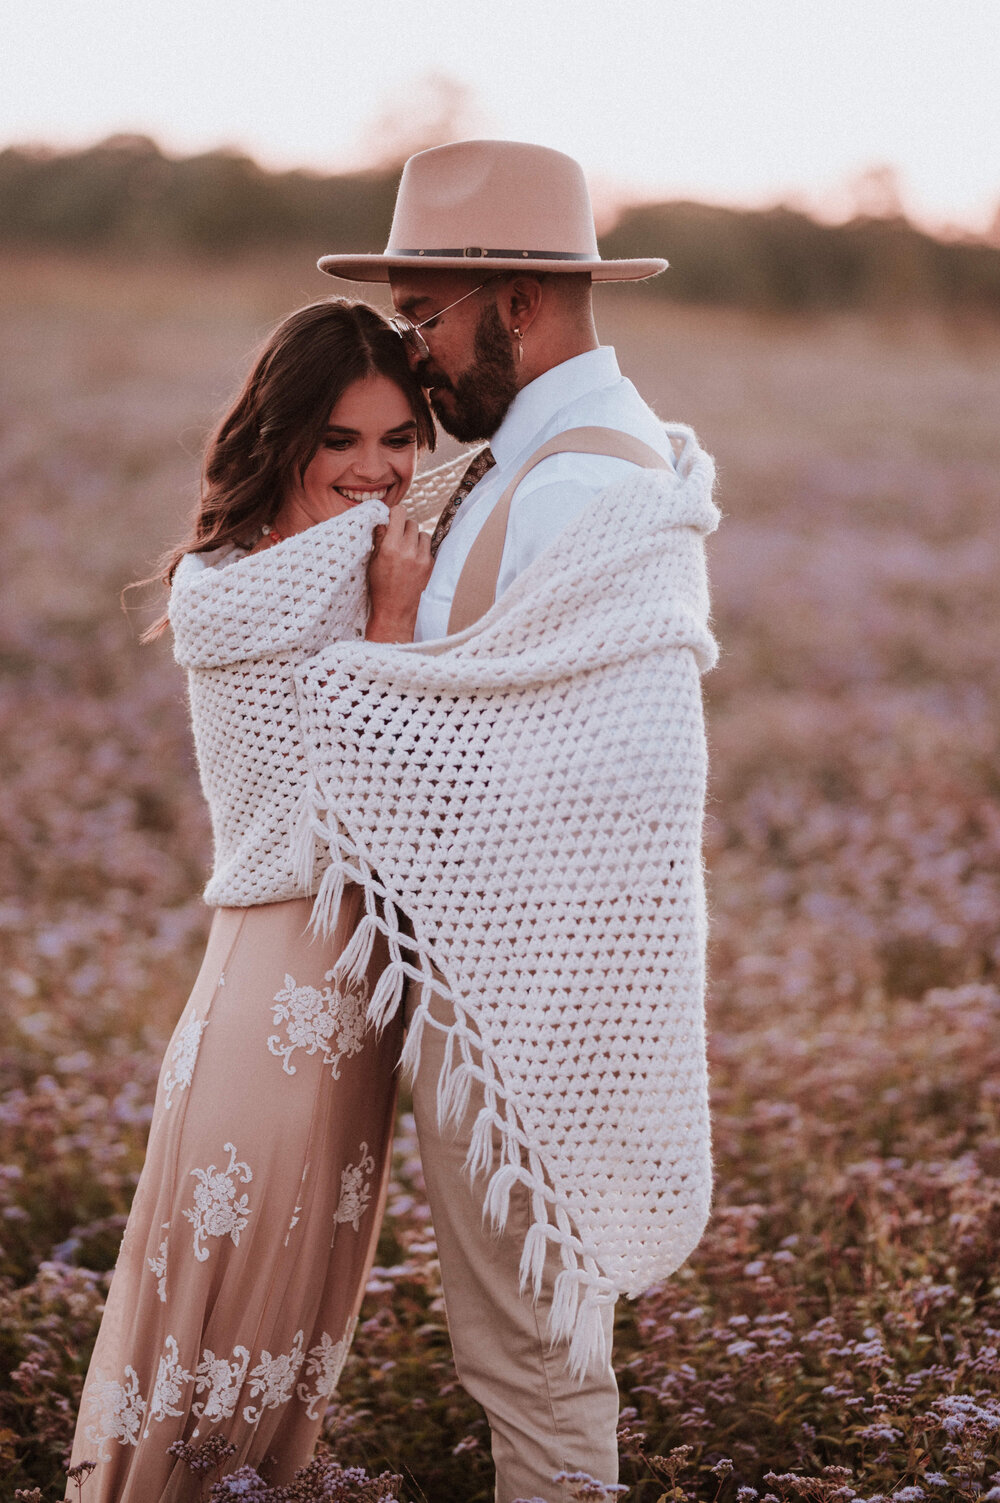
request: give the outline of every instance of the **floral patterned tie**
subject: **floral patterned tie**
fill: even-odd
[[[495,465],[496,461],[488,445],[472,459],[457,488],[444,506],[433,532],[430,545],[432,557],[436,557],[438,551],[451,526],[460,504],[484,475]]]

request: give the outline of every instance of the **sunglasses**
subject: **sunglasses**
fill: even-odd
[[[421,330],[434,324],[448,312],[480,291],[494,281],[508,273],[498,272],[436,313],[416,324],[402,314],[389,318],[390,325],[401,339],[407,354],[420,361],[430,358],[430,350]]]

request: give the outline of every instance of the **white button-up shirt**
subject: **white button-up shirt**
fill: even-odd
[[[468,553],[487,517],[520,467],[546,440],[578,426],[607,426],[637,437],[672,462],[674,457],[662,424],[629,381],[621,376],[613,348],[600,346],[553,367],[518,392],[490,443],[496,464],[464,499],[438,552],[431,578],[421,598],[414,639],[421,642],[446,636],[453,597]],[[622,459],[600,455],[566,453],[549,456],[528,473],[513,496],[497,588],[498,597],[565,527],[573,523],[599,491],[631,474],[638,467]]]

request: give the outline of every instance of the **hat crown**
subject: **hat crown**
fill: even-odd
[[[400,183],[386,254],[486,249],[559,254],[595,258],[599,255],[590,196],[581,166],[571,157],[549,148],[519,142],[474,139],[418,152],[406,162]]]
[[[668,266],[662,258],[631,258],[603,261],[599,253],[589,192],[580,164],[561,152],[522,141],[470,140],[428,149],[409,158],[402,172],[388,245],[384,253],[338,253],[320,258],[319,270],[350,280],[386,283],[395,270],[451,270],[488,265],[498,270],[586,274],[594,281],[638,280],[658,274]]]

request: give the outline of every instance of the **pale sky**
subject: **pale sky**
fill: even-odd
[[[578,157],[597,188],[610,181],[651,196],[691,196],[719,202],[768,203],[794,195],[827,199],[869,165],[892,164],[901,174],[905,208],[926,222],[985,229],[1000,203],[1000,0],[602,0],[209,0],[7,0],[0,36],[0,145],[34,141],[75,147],[119,131],[142,131],[178,154],[236,144],[268,165],[336,169],[363,161],[375,119],[389,114],[405,128],[424,117],[434,97],[427,75],[437,72],[464,86],[476,108],[458,132],[533,140]]]

